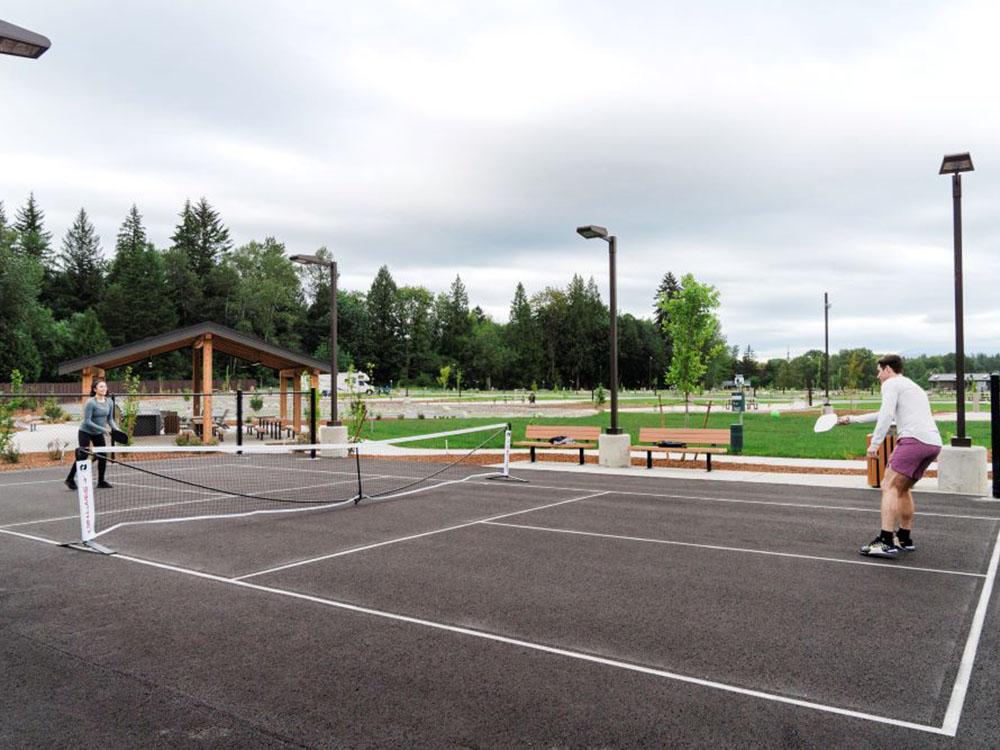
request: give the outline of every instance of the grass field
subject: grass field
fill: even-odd
[[[785,414],[775,417],[767,413],[751,413],[744,416],[744,455],[830,459],[861,459],[865,452],[865,436],[871,432],[872,424],[840,426],[826,433],[815,434],[812,430],[817,414]],[[386,419],[369,421],[362,434],[366,439],[381,439],[422,434],[497,423],[505,420],[486,418],[441,418],[428,420],[410,419]],[[513,440],[523,440],[526,424],[596,425],[606,428],[610,418],[607,413],[583,418],[514,418],[509,420],[513,427]],[[659,414],[620,414],[620,425],[636,442],[640,427],[661,427]],[[990,447],[990,422],[967,422],[967,432],[975,444]],[[710,414],[707,426],[713,428],[727,428],[738,421],[738,416],[728,412]],[[483,433],[455,437],[449,440],[449,447],[474,447],[483,440]],[[665,414],[662,423],[667,427],[685,427],[684,414]],[[954,422],[939,422],[939,428],[946,443],[956,429]],[[689,427],[703,427],[704,414],[692,414],[688,423]],[[415,447],[441,447],[442,441],[421,442],[411,444]],[[502,434],[485,447],[502,448]]]

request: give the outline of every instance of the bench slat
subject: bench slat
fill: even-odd
[[[560,436],[564,436],[578,440],[597,440],[600,435],[600,428],[595,426],[569,426],[547,425],[527,425],[525,429],[525,437],[529,439],[543,440]]]
[[[640,428],[639,442],[651,442],[668,441],[692,443],[724,444],[729,446],[731,435],[729,429],[693,429],[689,428],[681,429],[647,428]]]

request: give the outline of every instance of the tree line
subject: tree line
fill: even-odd
[[[283,244],[271,236],[235,247],[219,214],[206,199],[184,202],[168,247],[157,249],[148,237],[140,211],[134,204],[123,219],[109,259],[85,209],[80,209],[57,251],[33,193],[10,222],[0,201],[0,381],[16,367],[27,381],[55,381],[58,363],[209,319],[283,347],[329,360],[330,282],[326,267],[293,265]],[[548,287],[530,297],[521,282],[512,291],[508,323],[497,322],[471,301],[459,275],[445,292],[436,294],[423,286],[397,285],[387,266],[381,266],[369,289],[338,291],[338,368],[368,371],[377,384],[495,388],[595,388],[609,383],[609,312],[594,281],[574,274],[565,287]],[[759,363],[751,347],[728,345],[717,320],[718,292],[688,275],[679,280],[668,271],[654,293],[649,319],[625,313],[618,316],[619,376],[622,388],[662,387],[668,383],[683,391],[722,386],[738,372],[764,388],[823,388],[822,351]],[[831,356],[832,389],[873,387],[875,354],[866,349],[851,349]],[[176,379],[190,376],[190,356],[180,352],[160,356],[138,368],[143,379]],[[274,383],[274,373],[223,355],[218,366],[232,376]],[[925,357],[908,360],[909,372],[925,380],[931,372],[953,371],[953,357]],[[1000,358],[971,360],[969,370],[997,369]],[[322,247],[315,254],[330,259],[329,251]]]

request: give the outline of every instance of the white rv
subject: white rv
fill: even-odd
[[[342,372],[338,373],[337,384],[338,393],[351,393],[374,394],[374,388],[371,384],[367,373],[360,371],[354,372]],[[319,377],[319,389],[322,395],[326,396],[330,394],[331,375],[322,373]]]

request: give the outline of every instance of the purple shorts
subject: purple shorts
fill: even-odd
[[[915,481],[919,480],[932,462],[936,459],[941,450],[939,446],[929,445],[912,438],[902,438],[897,443],[890,457],[889,466],[898,473],[906,476]]]

